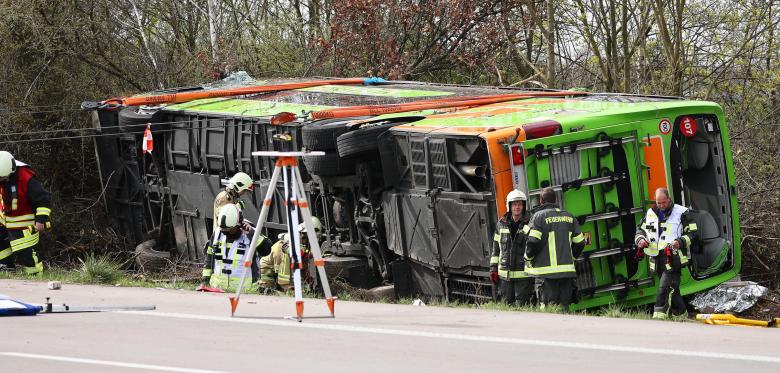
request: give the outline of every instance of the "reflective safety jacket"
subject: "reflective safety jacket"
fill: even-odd
[[[35,174],[29,166],[16,160],[16,169],[5,182],[0,183],[0,191],[3,213],[0,217],[0,223],[10,230],[24,230],[38,222],[44,224],[46,228],[50,227],[51,200],[49,194],[35,177]]]
[[[679,242],[681,250],[675,250],[674,254],[679,256],[682,266],[688,262],[688,258],[685,254],[690,248],[695,241],[698,235],[698,229],[697,225],[693,220],[689,218],[688,208],[675,204],[669,212],[662,212],[656,207],[649,209],[637,229],[634,242],[638,244],[640,240],[645,239],[650,245],[643,250],[645,254],[651,257],[655,257],[668,245],[672,244],[675,240]]]
[[[272,246],[270,254],[262,257],[260,261],[260,285],[268,288],[272,288],[277,284],[285,291],[289,289],[292,285],[292,259],[290,255],[290,246],[286,233],[283,238],[278,241]],[[309,270],[314,268],[307,266],[307,260],[310,256],[310,247],[306,244],[301,244],[303,269]],[[315,278],[316,274],[310,273],[311,278]],[[302,276],[306,276],[306,271],[302,271]]]
[[[522,216],[519,222],[514,222],[511,216],[511,212],[507,212],[497,223],[496,228],[490,261],[490,265],[491,271],[497,271],[502,279],[506,280],[529,277],[525,271],[525,265],[524,252],[527,235],[530,229],[528,225],[528,219],[526,215]],[[513,235],[511,231],[511,224],[517,224],[517,229]]]
[[[214,233],[212,241],[206,250],[206,259],[202,273],[203,278],[209,278],[209,286],[231,291],[236,288],[245,269],[243,264],[248,258],[251,236],[242,232],[238,238],[231,241],[219,230]],[[259,269],[258,259],[261,252],[270,251],[270,241],[262,235],[257,240],[255,254],[250,268],[251,276],[245,281],[243,289],[247,290],[252,288],[258,277]]]
[[[529,223],[530,230],[527,239],[525,256],[526,262],[526,272],[531,276],[546,278],[571,278],[576,277],[574,258],[580,254],[586,243],[584,235],[580,231],[579,224],[572,214],[559,208],[553,204],[542,204],[534,214]]]

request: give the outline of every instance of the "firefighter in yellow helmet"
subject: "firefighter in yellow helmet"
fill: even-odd
[[[211,231],[216,232],[219,228],[217,222],[218,214],[221,207],[229,203],[238,205],[241,211],[244,209],[244,204],[241,197],[251,192],[254,188],[254,184],[252,178],[247,174],[243,172],[238,172],[230,178],[224,190],[219,193],[215,198],[213,208],[214,219],[213,230]],[[243,228],[248,229],[248,227]]]
[[[499,297],[508,304],[518,304],[522,305],[530,303],[533,291],[534,281],[525,271],[525,265],[524,254],[527,235],[530,229],[527,224],[529,216],[526,211],[527,196],[520,190],[512,190],[506,197],[507,213],[497,222],[490,262],[490,280],[499,287]]]
[[[291,259],[289,253],[289,238],[286,232],[280,238],[273,246],[269,255],[262,257],[260,264],[260,279],[259,283],[260,287],[267,289],[287,291],[292,289],[291,264]],[[306,231],[305,224],[302,223],[298,226],[301,233],[301,245],[302,257],[301,259],[304,264],[304,271],[302,275],[307,274],[306,270],[313,267],[307,265],[307,261],[311,257],[308,238]],[[315,231],[315,236],[319,239],[322,229],[321,221],[316,217],[312,217],[312,224]]]
[[[51,227],[50,217],[51,209],[51,196],[37,179],[35,174],[29,166],[17,160],[8,151],[0,151],[0,198],[2,209],[0,216],[0,267],[12,268],[16,265],[21,266],[26,274],[40,274],[43,270],[43,266],[38,257],[37,249],[41,232]]]
[[[198,290],[209,291],[233,291],[238,285],[243,272],[247,268],[242,264],[248,260],[249,249],[254,229],[245,229],[242,225],[243,220],[240,209],[234,204],[227,204],[219,210],[217,218],[218,230],[214,232],[211,240],[206,249],[206,257],[202,273],[202,282]],[[271,242],[265,237],[261,235],[257,238],[255,255],[251,260],[251,278],[245,279],[244,290],[252,290],[259,276],[258,262],[260,257],[269,253],[271,249]]]

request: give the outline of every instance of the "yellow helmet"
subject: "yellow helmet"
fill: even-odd
[[[318,237],[321,235],[322,227],[321,221],[316,217],[312,217],[312,224],[315,231],[315,235]],[[305,223],[300,223],[299,226],[299,230],[302,234],[307,232],[306,230]]]
[[[240,225],[242,221],[241,212],[237,205],[231,203],[224,206],[219,210],[218,219],[218,225],[220,229],[229,229]]]
[[[253,190],[254,185],[251,177],[247,174],[243,172],[238,172],[230,178],[227,184],[226,189],[231,190],[238,194],[246,190]]]

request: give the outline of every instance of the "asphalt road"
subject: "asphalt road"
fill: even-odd
[[[48,295],[54,304],[87,305],[156,305],[156,311],[74,313],[0,318],[0,372],[260,372],[494,372],[498,371],[573,372],[657,372],[661,371],[754,372],[780,372],[780,329],[716,326],[702,324],[451,308],[347,302],[336,302],[336,319],[331,318],[323,300],[307,300],[305,318],[302,324],[288,318],[295,313],[293,298],[243,295],[235,317],[231,318],[227,296],[189,291],[108,287],[64,284],[62,290],[48,290],[43,282],[0,280],[0,293],[30,303],[42,303]]]

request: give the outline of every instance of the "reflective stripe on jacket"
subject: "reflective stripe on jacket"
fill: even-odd
[[[657,256],[666,246],[672,244],[676,239],[680,244],[680,248],[686,252],[688,251],[698,235],[698,228],[696,223],[688,217],[688,208],[675,204],[668,216],[663,219],[659,219],[660,211],[655,207],[648,210],[644,218],[637,228],[634,242],[637,244],[644,239],[649,243],[649,246],[643,249],[644,253],[651,257]],[[684,252],[679,253],[675,252],[675,254],[680,256],[681,264],[686,264],[688,259]]]
[[[0,183],[0,192],[3,212],[0,216],[0,223],[11,230],[23,230],[39,222],[44,224],[48,229],[50,225],[51,204],[49,192],[45,191],[39,181],[34,179],[35,175],[31,168],[22,162],[16,161],[16,169],[7,181]]]
[[[209,286],[227,290],[236,288],[245,269],[252,271],[244,283],[243,290],[251,290],[255,287],[254,282],[254,274],[258,273],[257,255],[253,258],[251,267],[244,267],[243,263],[248,260],[249,248],[251,241],[251,237],[246,234],[242,233],[238,239],[231,241],[228,240],[224,233],[218,230],[215,234],[211,244],[207,248],[207,262],[204,267],[202,275],[209,278]],[[255,246],[259,247],[266,239],[262,234],[259,238]]]
[[[508,280],[518,278],[526,278],[524,254],[526,238],[530,229],[527,224],[528,220],[525,215],[520,219],[518,228],[513,236],[510,227],[512,223],[511,213],[507,212],[496,224],[496,232],[494,233],[490,263],[491,271],[497,271],[502,279]]]
[[[576,277],[574,262],[574,258],[579,255],[586,243],[584,235],[580,231],[579,224],[572,214],[552,204],[545,204],[540,206],[529,222],[530,229],[526,246],[526,271],[529,275],[546,278],[571,278]]]

